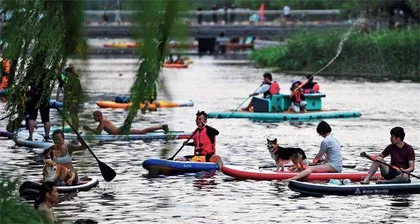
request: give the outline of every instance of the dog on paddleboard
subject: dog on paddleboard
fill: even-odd
[[[304,151],[300,148],[289,148],[291,147],[284,148],[278,145],[277,139],[276,137],[273,141],[267,138],[267,147],[270,154],[272,158],[276,162],[277,168],[276,172],[280,171],[284,171],[284,164],[287,164],[291,160],[294,165],[294,167],[290,170],[296,171],[306,169],[309,163],[308,164],[307,158]]]
[[[77,179],[77,175],[75,170],[73,169],[68,169],[66,166],[58,164],[53,160],[50,158],[54,158],[56,156],[52,152],[48,153],[51,157],[49,157],[45,160],[43,170],[43,181],[45,182],[47,181],[55,183],[59,185],[72,185],[75,179],[76,180]]]

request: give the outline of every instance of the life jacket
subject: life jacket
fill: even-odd
[[[7,76],[10,72],[10,61],[9,61],[5,59],[2,61],[3,73],[3,74],[7,74]]]
[[[311,86],[309,87],[311,88],[305,88],[304,91],[305,94],[315,93],[319,92],[319,86],[317,82],[313,82]]]
[[[271,97],[272,95],[279,94],[280,90],[280,88],[279,84],[275,81],[273,81],[270,85],[270,87],[268,91],[264,92],[264,98],[267,98],[269,96]]]
[[[197,131],[194,135],[193,137],[195,149],[194,150],[194,155],[199,156],[203,156],[210,153],[214,153],[216,152],[215,145],[216,141],[216,137],[214,137],[214,143],[212,143],[208,135],[207,134],[207,126],[200,131]]]
[[[2,90],[7,89],[8,85],[8,77],[9,76],[6,75],[2,76],[2,78],[0,84],[0,90]]]
[[[305,91],[299,90],[295,91],[292,91],[291,94],[291,101],[295,103],[299,103],[304,100],[304,94],[303,92]]]

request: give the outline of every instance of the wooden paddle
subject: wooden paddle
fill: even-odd
[[[268,168],[275,168],[278,166],[274,165],[267,165],[265,166],[260,166],[259,169]],[[353,169],[357,166],[355,165],[342,165],[343,168],[348,168]],[[313,164],[315,163],[310,163],[309,166],[321,165],[323,163],[319,163]],[[293,166],[293,164],[285,164],[284,167],[289,167]]]
[[[116,172],[110,167],[106,164],[99,160],[87,144],[80,135],[75,129],[62,112],[58,107],[54,108],[58,111],[63,118],[69,125],[73,131],[77,136],[81,143],[85,145],[89,151],[93,156],[96,160],[100,169],[102,175],[105,181],[110,182],[108,181],[112,181],[115,178],[116,174]]]
[[[387,163],[380,160],[378,160],[373,156],[368,155],[366,152],[362,152],[361,151],[360,156],[365,157],[371,160],[371,161],[375,161],[388,166],[396,170],[409,175],[414,177],[420,179],[420,177],[416,175],[410,173],[399,168],[400,167],[394,166],[392,165]]]
[[[166,160],[174,160],[175,156],[180,152],[185,145],[187,142],[188,144],[188,142],[199,129],[198,127],[196,130],[195,128],[195,130],[187,140],[185,144],[183,144],[175,154],[171,157]]]

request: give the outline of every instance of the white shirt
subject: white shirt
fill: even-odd
[[[290,7],[286,5],[285,7],[284,5],[283,11],[285,16],[292,14],[291,13],[291,8]]]
[[[270,85],[268,84],[263,84],[262,86],[255,91],[255,93],[262,94],[268,91],[269,91],[270,87]]]

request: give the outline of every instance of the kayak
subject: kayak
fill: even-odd
[[[166,134],[163,132],[157,131],[155,132],[150,132],[146,134],[138,134],[120,135],[116,135],[102,134],[98,135],[90,134],[82,134],[81,137],[85,140],[90,140],[111,141],[124,141],[147,140],[163,140],[188,139],[192,133],[190,132],[177,131],[173,131],[169,132]],[[66,134],[64,139],[77,139],[77,135],[73,134]]]
[[[112,42],[114,43],[105,43],[103,46],[107,48],[137,48],[135,47],[144,46],[141,44],[139,44],[131,42],[126,42],[118,43]]]
[[[205,171],[214,171],[219,169],[218,163],[210,162],[196,162],[180,161],[176,161],[161,159],[147,159],[142,163],[142,167],[155,175],[161,174],[168,175],[187,173],[193,173]]]
[[[288,187],[292,190],[298,192],[302,194],[318,196],[327,195],[337,195],[341,196],[354,195],[370,195],[377,194],[381,195],[394,194],[420,194],[420,182],[408,183],[381,184],[373,184],[365,185],[357,184],[341,185],[321,184],[311,183],[296,181],[290,181]]]
[[[79,183],[75,185],[69,186],[57,186],[57,189],[59,193],[68,193],[82,191],[87,191],[95,187],[99,184],[99,180],[97,178],[93,177],[92,178],[86,177],[81,177],[83,178],[79,178]],[[28,199],[32,198],[36,199],[38,197],[41,185],[41,182],[29,181],[25,181],[19,188],[19,192],[20,196]]]
[[[173,64],[164,63],[163,67],[168,68],[188,68],[188,64],[179,64],[171,63]]]
[[[309,111],[305,113],[282,112],[276,113],[252,112],[248,112],[236,111],[234,112],[230,111],[222,112],[211,112],[208,114],[208,118],[224,119],[225,118],[246,118],[255,120],[270,121],[299,121],[316,120],[330,118],[343,118],[360,117],[361,113],[358,111],[340,111],[334,110],[328,111],[324,110],[322,111]]]
[[[264,180],[284,180],[295,176],[299,173],[287,171],[279,172],[268,171],[252,170],[245,170],[242,168],[228,165],[224,165],[221,170],[224,174],[239,179]],[[349,179],[352,181],[359,181],[363,179],[368,173],[358,173],[352,172],[354,173],[312,173],[306,178],[303,180],[310,181],[327,181],[330,179]],[[371,179],[381,179],[382,177],[380,173],[376,173]]]
[[[181,100],[177,101],[158,101],[160,105],[159,106],[159,108],[163,108],[182,107],[191,107],[195,104],[190,100]],[[133,104],[129,103],[118,103],[111,101],[97,101],[96,103],[99,107],[104,108],[127,109]],[[158,106],[159,105],[153,104],[149,104],[149,108],[153,110],[157,108]],[[141,108],[144,108],[145,104],[141,104]]]

